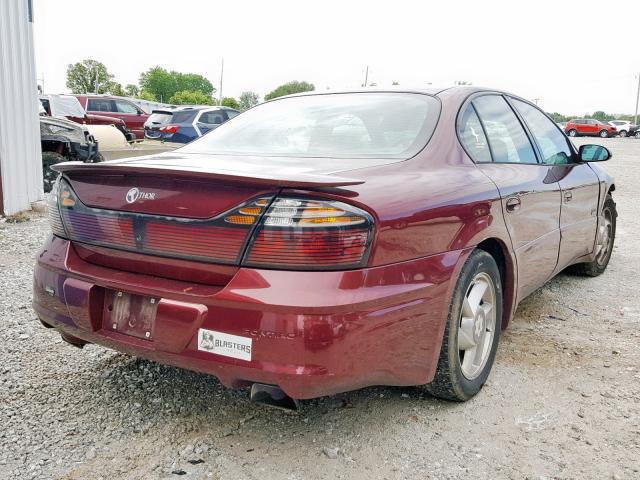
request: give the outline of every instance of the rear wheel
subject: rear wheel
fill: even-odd
[[[622,129],[619,133],[619,136],[623,138],[626,137],[627,137],[627,131],[623,130]]]
[[[609,135],[607,131],[607,130],[602,129],[599,133],[599,136],[602,138],[607,138]]]
[[[577,137],[578,135],[578,134],[577,130],[573,129],[570,129],[568,133],[570,137]]]
[[[445,330],[436,374],[433,381],[425,387],[432,396],[457,401],[465,401],[471,398],[482,388],[489,374],[494,361],[499,339],[502,314],[502,292],[500,274],[496,263],[492,256],[481,250],[475,250],[466,261],[458,279],[453,295]]]
[[[63,162],[67,161],[67,158],[62,155],[55,152],[42,152],[43,178],[43,188],[45,193],[50,192],[56,179],[58,174],[50,168],[53,165]]]
[[[607,195],[602,211],[600,215],[595,248],[595,258],[592,262],[576,264],[570,267],[570,271],[582,275],[594,277],[602,274],[606,269],[610,259],[615,241],[616,223],[617,212],[615,203],[611,195]]]

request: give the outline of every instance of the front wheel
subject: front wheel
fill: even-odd
[[[640,139],[640,130],[638,131],[636,131],[634,136],[636,137],[634,138]]]
[[[497,264],[491,255],[481,250],[474,250],[465,263],[456,284],[451,303],[436,373],[432,382],[425,387],[432,396],[457,401],[466,401],[478,393],[486,381],[494,361],[499,340],[502,314],[502,292],[501,279]]]
[[[623,138],[626,137],[627,137],[627,131],[623,130],[619,132],[619,136]]]
[[[602,130],[599,132],[599,136],[602,138],[607,138],[609,135],[607,131],[608,130]]]
[[[577,137],[578,133],[577,134],[577,130],[573,129],[571,129],[568,133],[570,137]]]

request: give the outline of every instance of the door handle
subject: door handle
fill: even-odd
[[[568,191],[564,192],[564,197],[565,203],[568,202],[572,200],[572,193],[571,191]]]
[[[514,212],[518,210],[521,206],[521,202],[520,198],[516,197],[511,197],[506,200],[506,210],[509,212]]]

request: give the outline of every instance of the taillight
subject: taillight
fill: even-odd
[[[47,197],[47,211],[51,229],[54,235],[65,238],[67,237],[62,220],[58,204],[59,196],[60,180],[57,179]]]
[[[169,125],[161,127],[160,126],[159,130],[164,133],[176,133],[179,129],[180,128],[179,125]]]
[[[86,206],[79,200],[66,180],[60,179],[55,185],[48,201],[50,222],[54,234],[72,241],[154,255],[216,263],[222,263],[263,268],[306,270],[335,270],[365,267],[373,235],[374,220],[370,214],[356,207],[338,201],[302,198],[264,196],[252,199],[239,206],[208,220],[196,220],[166,217],[137,213],[112,211]]]
[[[373,231],[373,218],[366,212],[358,208],[340,202],[299,198],[279,197],[272,203],[264,214],[244,257],[243,265],[247,266],[304,270],[357,268],[365,266]]]

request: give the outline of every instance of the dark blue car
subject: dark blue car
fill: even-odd
[[[201,136],[239,114],[237,110],[221,106],[187,106],[183,107],[171,107],[164,109],[153,110],[151,115],[144,124],[145,138],[178,143],[187,143]]]

